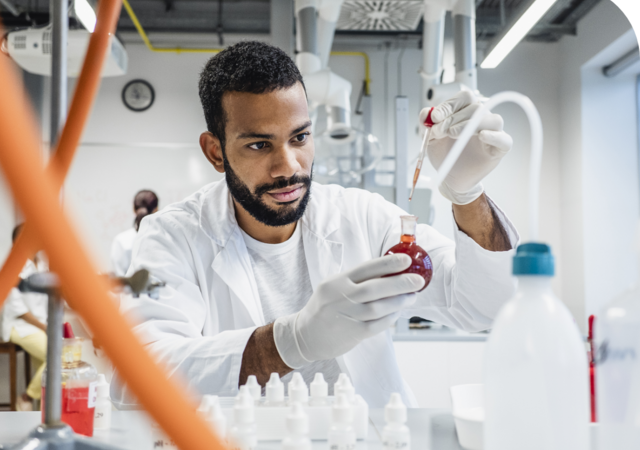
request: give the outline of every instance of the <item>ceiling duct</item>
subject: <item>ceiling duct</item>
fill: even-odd
[[[416,30],[422,17],[424,4],[423,1],[407,0],[358,1],[356,0],[345,0],[342,6],[337,26],[337,30],[357,30],[362,31],[366,30],[377,31],[411,31]]]

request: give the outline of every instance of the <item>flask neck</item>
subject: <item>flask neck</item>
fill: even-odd
[[[552,292],[551,282],[552,278],[551,276],[531,275],[517,275],[518,283],[518,291],[525,291],[531,293],[547,294]]]

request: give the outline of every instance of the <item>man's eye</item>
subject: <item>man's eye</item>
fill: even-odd
[[[255,150],[260,150],[264,148],[265,148],[266,144],[265,142],[260,142],[256,143],[249,145],[249,147]]]
[[[294,139],[298,142],[305,142],[310,134],[311,133],[308,132],[297,135]]]

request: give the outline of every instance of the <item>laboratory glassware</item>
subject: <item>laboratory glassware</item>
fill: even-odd
[[[640,289],[637,285],[611,301],[597,317],[595,330],[596,376],[596,400],[598,427],[598,448],[622,450],[640,449]]]
[[[232,448],[239,450],[254,450],[257,445],[257,434],[255,416],[255,409],[254,400],[246,386],[241,386],[239,394],[236,398],[233,412],[234,420],[234,424],[231,428],[229,434],[229,438]]]
[[[70,337],[63,339],[61,370],[62,392],[62,402],[61,421],[69,425],[77,434],[93,437],[94,417],[97,395],[98,374],[96,369],[90,364],[81,360],[82,356],[82,346],[83,338]],[[44,420],[48,364],[42,375],[42,420]]]
[[[310,384],[310,406],[323,406],[327,404],[328,400],[328,383],[326,382],[322,373],[316,373],[313,380]]]
[[[226,416],[223,414],[218,395],[204,395],[197,411],[200,416],[208,423],[212,430],[217,434],[219,438],[223,440],[226,438],[227,424]]]
[[[94,413],[94,429],[104,429],[106,430],[111,428],[111,420],[112,404],[110,400],[109,389],[110,385],[106,381],[105,374],[99,374],[96,388],[97,398]]]
[[[429,111],[424,123],[425,126],[425,130],[420,152],[418,158],[412,184],[412,187],[409,198],[409,201],[411,201],[421,170],[425,156],[427,153],[431,131],[434,124],[431,117],[434,108],[432,107]]]
[[[392,393],[389,402],[385,407],[385,418],[386,424],[382,433],[382,439],[383,449],[388,450],[410,450],[410,433],[409,428],[405,425],[407,420],[407,409],[403,402],[399,393]]]
[[[484,366],[485,395],[484,450],[587,450],[589,414],[588,363],[584,344],[579,331],[568,309],[554,294],[551,288],[551,280],[554,273],[554,263],[550,247],[540,243],[527,243],[519,246],[513,261],[513,273],[518,279],[518,288],[512,299],[502,307],[494,323],[486,345]]]
[[[394,254],[406,254],[412,258],[411,265],[405,270],[401,272],[389,275],[387,276],[392,276],[405,273],[414,273],[422,276],[425,280],[425,285],[420,291],[424,290],[429,284],[431,280],[433,272],[432,262],[426,251],[416,243],[416,237],[415,233],[418,217],[410,215],[403,215],[401,218],[401,229],[402,233],[399,244],[397,244],[387,251],[385,255]]]

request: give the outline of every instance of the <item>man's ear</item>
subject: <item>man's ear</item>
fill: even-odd
[[[220,140],[210,132],[206,131],[200,135],[199,143],[203,153],[207,159],[219,173],[224,173],[224,162]]]

